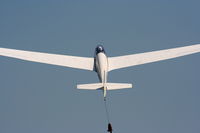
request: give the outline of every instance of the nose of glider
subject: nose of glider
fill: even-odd
[[[97,54],[101,52],[105,53],[105,51],[102,45],[98,45],[95,50],[96,51],[96,55]]]

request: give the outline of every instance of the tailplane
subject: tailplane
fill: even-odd
[[[94,83],[90,84],[83,84],[77,85],[77,88],[80,89],[92,90],[96,90],[104,88],[103,87],[103,83]]]
[[[107,86],[107,90],[115,90],[119,89],[132,88],[132,84],[124,83],[107,83],[106,86]]]
[[[91,84],[83,84],[77,85],[77,88],[80,89],[95,90],[103,89],[106,88],[106,90],[115,90],[119,89],[132,88],[132,84],[122,83],[104,83],[106,84],[100,83],[93,83]]]

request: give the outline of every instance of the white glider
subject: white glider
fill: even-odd
[[[95,52],[95,58],[81,57],[64,55],[52,54],[37,52],[33,52],[29,51],[19,50],[4,48],[0,48],[0,55],[19,59],[24,60],[42,63],[74,68],[88,70],[97,72],[98,78],[99,76],[100,83],[87,84],[77,85],[77,88],[80,89],[99,90],[103,90],[104,94],[104,99],[106,96],[106,91],[108,90],[112,90],[128,88],[132,88],[132,84],[122,83],[108,83],[107,80],[107,73],[112,70],[139,65],[154,62],[165,60],[178,57],[196,53],[200,51],[200,43],[195,45],[188,46],[182,47],[169,49],[149,52],[129,55],[113,57],[107,57],[104,50],[103,46],[99,45],[96,47]]]

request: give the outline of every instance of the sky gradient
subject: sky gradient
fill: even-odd
[[[15,1],[0,0],[0,47],[42,52],[80,56],[93,57],[95,48],[98,43],[102,42],[108,56],[116,56],[184,46],[200,43],[200,19],[199,10],[200,1],[196,0],[177,0],[173,1],[161,0],[85,0],[84,2],[79,0],[47,0],[21,0]],[[50,65],[24,61],[0,56],[0,133],[7,133],[95,133],[102,133],[107,131],[107,124],[103,102],[103,94],[99,91],[83,91],[75,89],[77,84],[99,82],[95,72],[81,70]],[[108,92],[108,106],[112,125],[115,133],[199,133],[200,129],[199,125],[200,121],[200,53],[190,55],[170,60],[117,70],[110,72],[108,76],[108,81],[113,82],[132,83],[134,87],[131,89],[112,91]]]

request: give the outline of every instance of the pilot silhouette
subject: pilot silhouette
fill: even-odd
[[[112,126],[110,122],[108,125],[108,130],[107,131],[111,133],[112,133],[113,129],[112,130]]]

